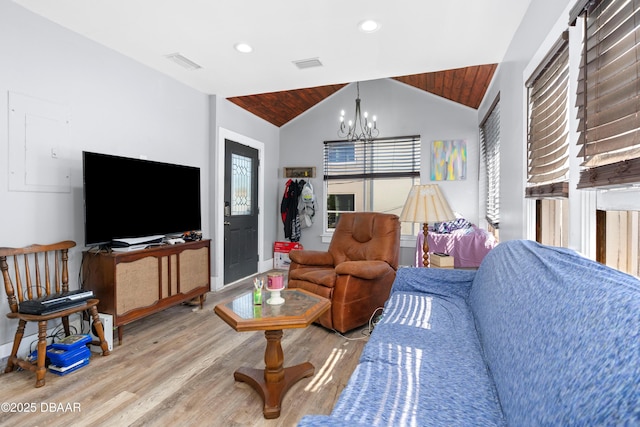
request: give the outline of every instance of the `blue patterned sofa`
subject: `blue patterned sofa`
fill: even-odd
[[[640,425],[640,280],[586,259],[569,250],[544,246],[530,241],[510,241],[499,245],[487,255],[477,271],[412,268],[400,268],[382,317],[364,349],[358,365],[330,415],[306,415],[298,426],[503,426],[553,426]]]

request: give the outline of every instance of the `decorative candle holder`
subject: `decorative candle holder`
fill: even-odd
[[[283,277],[281,273],[275,274],[268,274],[268,278],[266,288],[271,293],[271,297],[267,300],[267,304],[274,305],[279,305],[284,303],[286,301],[281,296],[281,291],[284,287],[283,281]]]
[[[271,293],[271,297],[267,300],[267,304],[272,305],[280,305],[284,303],[285,302],[284,298],[281,297],[280,289],[276,290],[272,290],[268,288],[267,288]]]

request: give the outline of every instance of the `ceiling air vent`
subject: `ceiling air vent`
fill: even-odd
[[[318,58],[309,58],[311,59],[298,60],[292,62],[300,69],[304,69],[316,67],[320,67],[323,65],[322,64]]]
[[[168,59],[188,70],[194,70],[203,68],[198,64],[185,57],[179,53],[174,53],[164,56]]]

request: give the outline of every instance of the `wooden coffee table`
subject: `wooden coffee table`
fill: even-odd
[[[266,303],[270,293],[265,291],[263,295],[263,304],[254,306],[252,292],[222,302],[214,307],[215,313],[238,332],[264,330],[267,343],[264,357],[265,369],[242,367],[235,371],[234,379],[248,384],[260,394],[264,403],[263,412],[265,419],[279,418],[282,398],[292,385],[301,379],[312,376],[315,370],[314,366],[308,362],[284,368],[284,356],[281,344],[284,329],[307,327],[330,307],[331,301],[301,289],[286,289],[280,292],[285,301],[282,305],[270,305]]]

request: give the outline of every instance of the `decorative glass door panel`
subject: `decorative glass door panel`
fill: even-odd
[[[232,152],[231,159],[231,166],[232,170],[231,183],[231,215],[252,215],[252,168],[253,166],[251,157],[246,157]]]

